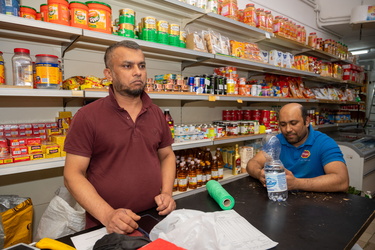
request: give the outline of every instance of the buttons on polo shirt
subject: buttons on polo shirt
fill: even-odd
[[[128,120],[131,119],[128,115],[127,118]]]

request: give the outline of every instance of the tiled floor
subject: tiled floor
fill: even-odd
[[[357,243],[361,247],[365,250],[375,250],[375,218],[371,223],[367,229],[360,238]]]

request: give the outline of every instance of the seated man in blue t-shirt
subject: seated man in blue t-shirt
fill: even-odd
[[[310,119],[307,115],[306,109],[301,105],[297,103],[289,103],[282,107],[279,113],[279,126],[282,134],[277,135],[282,145],[280,158],[286,169],[288,190],[300,190],[322,192],[343,192],[347,191],[349,184],[349,180],[347,168],[341,151],[337,144],[333,139],[322,133],[314,130],[310,124]],[[262,151],[248,162],[246,169],[250,176],[259,179],[261,183],[265,186],[265,177],[264,166],[266,159]]]

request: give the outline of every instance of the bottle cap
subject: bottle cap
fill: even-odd
[[[21,48],[16,48],[15,47],[14,52],[21,53],[25,53],[29,54],[30,52],[30,50],[29,49]]]

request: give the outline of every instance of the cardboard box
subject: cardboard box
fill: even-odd
[[[34,160],[43,159],[45,158],[45,154],[41,153],[37,154],[31,154],[30,156],[30,160]]]
[[[27,155],[28,153],[28,147],[26,146],[11,146],[10,149],[10,153],[12,156],[16,156]]]
[[[28,155],[23,155],[19,156],[14,156],[13,159],[13,163],[21,162],[25,161],[29,161],[30,160],[30,156]]]

